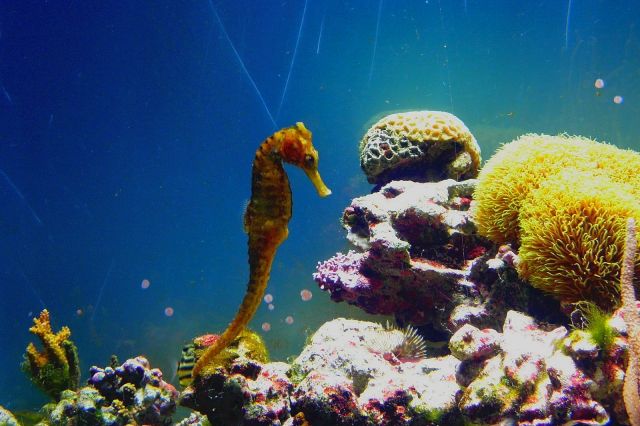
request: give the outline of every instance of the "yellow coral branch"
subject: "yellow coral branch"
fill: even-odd
[[[58,365],[64,365],[68,363],[67,357],[61,343],[70,338],[71,333],[69,327],[63,326],[58,333],[54,333],[51,327],[49,311],[45,308],[38,317],[33,319],[34,325],[28,330],[39,337],[44,347],[44,352],[38,352],[33,344],[30,344],[27,349],[27,354],[30,360],[36,362],[39,367],[45,364],[48,359]]]
[[[627,222],[627,231],[621,275],[621,295],[624,318],[627,326],[628,342],[628,362],[623,389],[623,397],[630,424],[634,426],[640,426],[640,395],[638,389],[640,382],[639,370],[640,346],[640,316],[638,312],[633,281],[637,247],[635,220],[630,217]]]

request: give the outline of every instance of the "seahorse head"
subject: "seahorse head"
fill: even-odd
[[[319,195],[323,197],[330,195],[331,191],[323,182],[318,171],[318,154],[312,143],[312,135],[302,122],[298,122],[296,125],[283,130],[280,151],[280,155],[283,161],[299,167],[304,171],[315,187]]]

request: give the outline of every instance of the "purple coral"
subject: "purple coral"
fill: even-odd
[[[123,364],[115,368],[109,367],[102,368],[95,366],[91,367],[88,384],[99,392],[109,403],[118,400],[127,408],[128,415],[135,419],[140,424],[166,424],[171,421],[171,416],[175,412],[178,393],[174,387],[163,380],[161,371],[156,368],[152,369],[148,360],[142,356],[138,357],[126,360]]]
[[[349,251],[345,254],[339,253],[326,261],[319,263],[314,278],[322,290],[328,291],[333,301],[345,301],[373,314],[395,315],[398,322],[419,325],[432,324],[437,330],[449,331],[453,322],[450,317],[457,305],[478,306],[483,302],[479,288],[470,278],[472,260],[485,253],[491,244],[476,235],[468,210],[474,181],[457,182],[450,180],[435,183],[418,183],[406,181],[397,181],[387,184],[378,192],[354,199],[343,215],[343,223],[348,232],[347,238],[364,252]]]

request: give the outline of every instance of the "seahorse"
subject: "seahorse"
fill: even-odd
[[[218,354],[232,342],[251,320],[260,304],[269,280],[271,267],[278,247],[288,236],[288,224],[292,214],[292,196],[288,178],[283,166],[284,162],[300,167],[306,174],[321,197],[329,196],[332,192],[323,182],[318,171],[318,154],[312,143],[312,134],[301,121],[294,126],[281,129],[263,141],[256,153],[252,168],[252,185],[251,198],[244,215],[244,229],[248,236],[249,270],[250,274],[246,293],[234,319],[214,344],[208,347],[198,360],[193,369],[193,377],[198,376],[204,367],[212,362]]]

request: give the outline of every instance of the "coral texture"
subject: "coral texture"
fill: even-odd
[[[289,416],[289,405],[288,400],[291,384],[285,374],[289,365],[281,363],[268,363],[268,352],[263,340],[256,332],[245,329],[204,369],[201,375],[197,376],[181,394],[180,404],[198,411],[207,417],[212,424],[246,424],[265,425],[278,424]],[[191,366],[199,358],[207,347],[215,343],[218,336],[209,334],[195,338],[191,344],[193,350],[189,356]],[[183,352],[181,367],[185,357]]]
[[[534,286],[553,295],[563,302],[573,303],[586,300],[594,303],[610,312],[620,304],[618,279],[621,270],[626,232],[626,221],[628,217],[640,218],[640,206],[632,194],[632,188],[608,178],[572,169],[549,177],[523,201],[520,213],[521,231],[518,270],[521,276]],[[640,273],[640,257],[636,262],[636,268]]]
[[[429,351],[421,358],[397,358],[387,344],[379,344],[381,336],[403,333],[396,329],[391,330],[376,323],[339,318],[323,324],[309,340],[299,356],[289,365],[282,363],[262,363],[242,357],[235,358],[227,368],[218,367],[214,374],[197,377],[182,395],[181,403],[206,415],[212,424],[283,425],[387,425],[519,424],[523,426],[564,424],[587,425],[626,424],[627,418],[622,401],[624,367],[629,349],[625,324],[619,309],[610,321],[617,335],[612,345],[605,351],[599,348],[587,333],[577,330],[569,334],[565,328],[539,324],[528,316],[511,310],[507,313],[501,332],[464,325],[454,334],[449,343],[452,355],[430,357]],[[193,418],[195,425],[202,420]]]
[[[62,392],[60,401],[45,408],[48,418],[45,424],[58,426],[74,424],[121,426],[119,425],[170,425],[176,408],[178,393],[173,386],[162,379],[162,373],[159,369],[151,368],[146,358],[139,356],[124,362],[121,366],[115,368],[109,367],[101,368],[93,366],[90,371],[89,385],[76,391],[66,390]]]
[[[568,332],[563,326],[547,331],[537,325],[533,319],[512,310],[507,316],[501,336],[488,331],[473,330],[473,326],[465,326],[452,337],[450,345],[454,354],[473,361],[462,370],[458,377],[461,383],[466,385],[458,404],[463,415],[469,420],[483,424],[553,425],[563,424],[606,425],[611,418],[601,403],[594,399],[592,391],[595,387],[594,381],[581,369],[573,358],[562,351],[562,343]]]
[[[269,356],[268,351],[264,342],[260,335],[248,329],[244,329],[226,348],[219,353],[205,369],[203,373],[215,374],[216,368],[221,366],[229,370],[236,358],[247,358],[261,363],[265,363],[269,361]],[[180,384],[185,387],[191,382],[193,366],[202,355],[207,348],[215,343],[220,335],[210,334],[206,334],[195,338],[184,346],[182,356],[178,368],[178,376],[180,380]]]
[[[579,136],[527,134],[501,147],[487,162],[478,176],[478,184],[474,196],[475,201],[472,211],[480,233],[498,243],[518,243],[520,234],[519,216],[522,203],[529,197],[530,192],[536,189],[547,177],[567,168],[574,168],[609,177],[614,183],[629,183],[636,196],[640,196],[640,176],[636,173],[640,166],[640,154],[633,151],[620,149],[614,146],[598,142]]]
[[[461,120],[449,113],[437,111],[412,111],[388,115],[376,122],[366,133],[361,141],[359,150],[361,166],[370,183],[382,185],[396,179],[410,179],[420,181],[430,181],[448,178],[465,179],[476,177],[481,160],[479,147],[474,137]]]
[[[640,378],[640,314],[638,313],[636,297],[633,282],[637,248],[636,226],[634,218],[629,218],[627,222],[623,264],[621,274],[622,307],[625,321],[627,326],[629,349],[628,363],[623,390],[623,395],[627,413],[632,426],[640,426],[640,396],[639,392]]]
[[[477,324],[489,325],[489,321],[501,321],[500,308],[507,300],[517,298],[518,292],[513,292],[505,298],[491,299],[488,289],[479,284],[483,277],[474,277],[474,261],[491,247],[490,242],[476,235],[474,226],[469,217],[468,207],[474,186],[474,180],[459,182],[449,180],[435,183],[418,183],[406,181],[395,181],[386,185],[378,192],[354,199],[344,212],[343,223],[348,232],[347,239],[366,252],[349,251],[346,255],[341,253],[318,265],[314,278],[322,289],[329,292],[333,301],[345,301],[373,314],[394,315],[400,324],[429,325],[440,331],[449,333],[464,323],[475,320]],[[496,304],[492,313],[486,311],[484,302]],[[485,271],[484,278],[492,274],[495,278],[495,272]]]
[[[260,425],[279,425],[290,416],[290,407],[289,398],[292,391],[292,384],[286,375],[289,365],[282,363],[271,363],[265,364],[243,357],[239,357],[232,360],[228,368],[219,367],[213,372],[198,376],[181,394],[180,405],[194,409],[205,415],[212,424],[229,425],[243,424]]]
[[[26,348],[25,359],[21,367],[35,384],[44,392],[56,400],[60,397],[61,392],[66,389],[77,389],[79,382],[79,361],[75,345],[69,340],[71,333],[69,327],[63,326],[58,333],[54,333],[51,327],[50,316],[48,311],[44,309],[39,316],[33,319],[34,325],[28,330],[40,339],[43,348],[40,352],[32,342]]]
[[[388,353],[377,352],[373,343],[385,329],[379,324],[341,318],[325,323],[313,336],[308,344],[292,364],[292,376],[298,384],[293,393],[292,412],[302,412],[310,424],[358,425],[384,425],[421,424],[431,421],[443,424],[456,412],[456,396],[461,389],[454,378],[460,362],[451,356],[405,360],[397,360],[388,357]]]
[[[18,426],[20,425],[16,419],[11,412],[4,408],[5,407],[0,406],[0,425],[7,426]]]

